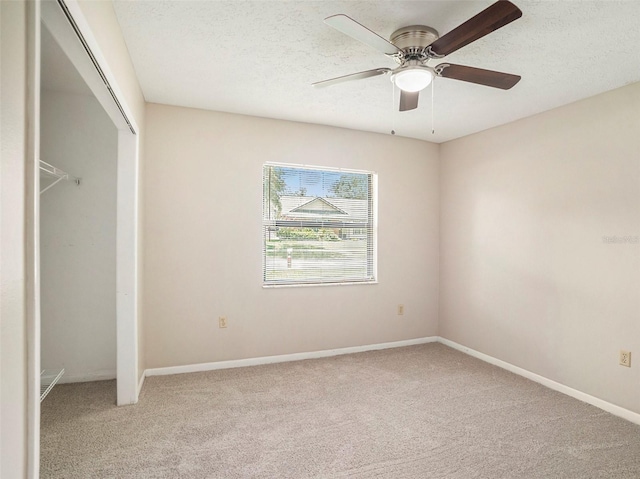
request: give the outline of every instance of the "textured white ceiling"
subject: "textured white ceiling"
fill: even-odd
[[[394,129],[398,135],[440,142],[450,140],[550,109],[640,80],[640,1],[546,1],[512,0],[524,13],[520,19],[446,57],[448,62],[518,74],[524,78],[511,90],[505,91],[447,79],[435,79],[435,134],[430,133],[432,112],[430,89],[423,91],[418,110],[399,113],[393,103],[393,89],[387,75],[321,89],[311,88],[312,82],[378,67],[395,67],[393,60],[323,24],[324,17],[343,12],[386,38],[398,28],[414,24],[426,24],[445,34],[494,2],[490,0],[466,1],[160,1],[114,1],[114,7],[147,101],[154,102],[387,133]]]

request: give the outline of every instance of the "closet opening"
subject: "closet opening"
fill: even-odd
[[[27,260],[32,273],[28,283],[29,393],[29,433],[28,478],[39,478],[41,423],[41,410],[64,383],[109,380],[112,385],[105,389],[109,401],[118,406],[137,403],[142,377],[138,362],[138,217],[138,162],[139,140],[137,123],[112,71],[78,3],[73,0],[45,0],[31,3],[28,10],[31,23],[29,29],[31,74],[35,81],[30,92],[35,121],[32,136],[33,163],[28,172],[31,191],[28,196],[33,217],[28,219],[28,231],[32,244]]]
[[[116,379],[116,219],[118,131],[101,105],[44,24],[41,33],[40,148],[40,244],[41,402],[56,383],[81,382]]]

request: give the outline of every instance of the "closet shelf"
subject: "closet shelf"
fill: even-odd
[[[63,375],[65,371],[64,369],[52,370],[48,370],[46,369],[41,372],[40,381],[40,401],[41,403],[54,386],[60,379]]]
[[[46,176],[51,177],[56,179],[44,188],[40,190],[40,194],[51,188],[59,182],[63,180],[71,181],[78,185],[80,184],[80,178],[75,177],[64,171],[42,160],[39,160],[39,164],[40,172]]]

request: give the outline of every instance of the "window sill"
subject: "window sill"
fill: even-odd
[[[261,288],[266,289],[292,288],[317,287],[344,286],[373,285],[377,285],[379,281],[374,281],[347,282],[325,283],[309,283],[287,284],[271,284],[267,285],[263,284]]]

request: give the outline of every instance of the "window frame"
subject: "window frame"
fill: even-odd
[[[269,288],[324,286],[340,286],[378,284],[377,258],[378,222],[378,177],[377,172],[369,170],[350,169],[337,167],[275,162],[264,162],[262,168],[263,207],[262,212],[262,288]],[[271,209],[265,182],[265,169],[274,168],[280,168],[314,170],[322,172],[352,174],[363,174],[368,176],[368,214],[366,223],[347,223],[336,221],[328,221],[321,227],[326,228],[334,227],[341,228],[366,229],[367,233],[366,255],[367,278],[361,279],[355,279],[347,278],[323,281],[316,278],[307,280],[267,280],[267,232],[270,228],[289,227],[310,227],[317,228],[318,224],[312,221],[269,219],[266,211]]]

